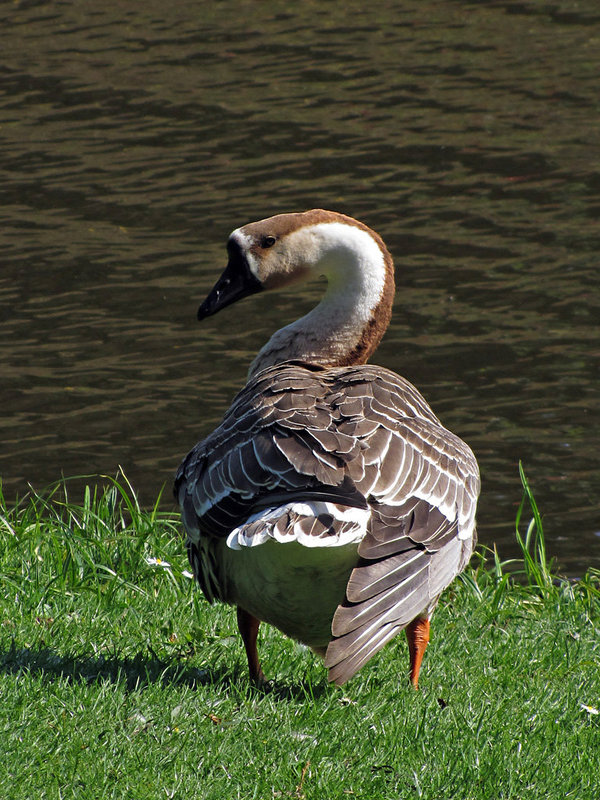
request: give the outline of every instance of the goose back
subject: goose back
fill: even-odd
[[[476,540],[474,518],[479,486],[478,466],[469,447],[441,424],[417,389],[405,379],[382,367],[367,365],[326,368],[290,361],[258,372],[236,397],[218,428],[188,454],[178,470],[175,486],[188,536],[189,557],[206,597],[238,605],[326,655],[330,679],[343,684],[391,638],[419,614],[430,614],[441,592],[469,560]],[[274,562],[254,584],[248,575],[258,576],[265,561],[257,553],[271,543],[283,544],[286,554],[278,572]],[[278,616],[275,597],[267,589],[279,582],[293,599]],[[306,582],[306,570],[310,570],[309,593],[295,592],[294,583]],[[331,556],[333,552],[341,554],[332,572]],[[313,605],[319,606],[318,620],[312,618]]]

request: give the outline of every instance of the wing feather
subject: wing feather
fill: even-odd
[[[359,546],[360,561],[354,569],[348,582],[345,601],[337,608],[332,625],[333,638],[328,647],[325,663],[329,670],[329,679],[338,682],[345,681],[385,644],[392,629],[399,631],[420,614],[430,612],[441,592],[456,575],[461,562],[462,546],[456,536],[457,522],[448,520],[439,510],[425,501],[413,498],[395,510],[403,516],[394,520],[394,508],[387,506],[374,506],[369,531]]]

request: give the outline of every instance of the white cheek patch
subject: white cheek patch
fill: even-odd
[[[254,243],[251,237],[244,233],[243,228],[238,228],[233,231],[230,236],[230,240],[234,240],[241,248],[247,260],[250,271],[257,280],[260,280],[258,266],[259,263],[257,259],[250,250],[251,247]]]

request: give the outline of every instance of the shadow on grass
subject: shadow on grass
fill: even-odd
[[[152,685],[160,684],[164,686],[186,686],[193,689],[208,685],[217,686],[227,689],[244,690],[259,695],[269,695],[279,702],[321,696],[326,690],[326,685],[320,684],[315,685],[306,681],[291,684],[269,680],[264,686],[256,687],[250,684],[246,673],[235,667],[231,669],[221,666],[213,668],[196,668],[140,653],[133,658],[99,656],[61,655],[50,648],[17,648],[13,642],[11,648],[0,652],[0,672],[16,674],[23,673],[40,676],[50,682],[60,679],[72,682],[94,683],[98,681],[107,681],[115,684],[124,682],[129,692]]]

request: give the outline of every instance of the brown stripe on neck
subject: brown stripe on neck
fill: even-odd
[[[286,216],[295,217],[294,224],[289,226],[291,231],[301,222],[306,225],[310,225],[329,222],[339,222],[356,227],[368,233],[376,242],[381,250],[384,257],[385,269],[385,280],[382,295],[378,304],[374,308],[370,319],[365,326],[357,343],[348,353],[335,361],[337,366],[347,366],[366,363],[377,348],[390,323],[395,292],[394,267],[393,260],[382,238],[375,231],[365,224],[347,215],[322,209],[312,209],[312,210]]]
[[[357,343],[352,350],[347,353],[345,357],[338,362],[340,366],[346,366],[366,363],[377,348],[390,323],[395,292],[394,269],[392,257],[379,236],[365,226],[358,227],[365,227],[377,241],[383,252],[386,270],[384,287],[380,301],[373,310],[371,317],[365,326]]]

